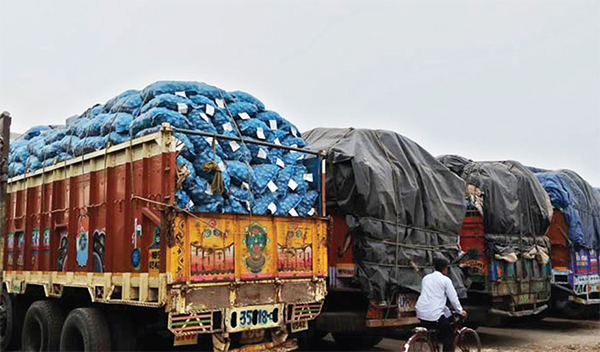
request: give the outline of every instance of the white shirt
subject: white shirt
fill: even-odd
[[[450,278],[435,270],[433,273],[427,275],[422,279],[421,288],[421,293],[415,307],[418,319],[435,322],[444,314],[446,317],[450,317],[451,313],[446,304],[448,298],[454,308],[458,312],[462,312],[462,307],[460,303],[455,289]]]

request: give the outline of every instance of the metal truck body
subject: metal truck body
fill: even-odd
[[[179,142],[166,124],[160,132],[75,158],[35,172],[10,179],[7,186],[5,243],[3,249],[3,285],[10,298],[27,302],[46,299],[56,303],[65,313],[74,308],[64,302],[74,296],[99,310],[121,307],[130,308],[141,307],[146,314],[155,313],[163,330],[172,332],[175,345],[195,343],[201,334],[210,334],[216,351],[254,343],[258,349],[282,348],[286,350],[295,348],[295,342],[288,338],[289,330],[303,330],[320,312],[326,293],[328,219],[321,217],[292,217],[190,212],[176,209],[174,199],[178,178],[176,159]],[[133,317],[137,324],[144,324],[144,320]]]

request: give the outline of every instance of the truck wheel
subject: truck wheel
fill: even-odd
[[[23,306],[16,296],[12,296],[5,292],[0,295],[0,350],[4,351],[17,348],[21,338],[21,331],[24,317]]]
[[[345,350],[366,350],[371,348],[375,346],[381,342],[383,338],[382,336],[375,335],[364,333],[331,333],[336,343]]]
[[[109,329],[106,320],[100,311],[94,308],[77,308],[69,314],[64,324],[60,338],[60,351],[83,351],[87,352],[106,351],[111,350],[111,345]]]
[[[33,303],[29,308],[26,313],[22,331],[22,336],[21,349],[24,351],[55,351],[59,349],[60,335],[63,323],[65,321],[64,314],[58,303],[47,300],[41,300]]]

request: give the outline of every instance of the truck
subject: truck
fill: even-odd
[[[80,351],[127,350],[153,343],[155,336],[169,338],[175,346],[195,344],[207,341],[214,351],[255,350],[289,351],[298,347],[291,334],[304,330],[320,313],[326,293],[328,220],[324,208],[310,217],[195,212],[175,207],[175,195],[179,179],[176,158],[182,143],[173,135],[176,128],[164,122],[158,132],[121,143],[6,180],[2,204],[3,248],[1,309],[2,317],[2,350],[21,345],[22,350],[57,350]],[[180,130],[179,132],[249,143],[267,143],[222,135]],[[268,146],[310,153],[319,161],[323,154],[280,145]],[[8,134],[9,114],[2,114],[2,136]],[[2,151],[5,162],[8,148],[5,137]]]
[[[467,184],[463,192],[468,208],[459,237],[461,249],[464,253],[461,263],[470,279],[467,298],[463,305],[469,313],[469,318],[473,325],[500,325],[511,319],[531,318],[538,320],[549,307],[551,292],[551,280],[550,243],[547,232],[552,212],[550,202],[543,188],[532,173],[523,165],[515,161],[473,161],[459,156],[447,155],[438,157],[448,168],[462,177]]]
[[[571,317],[583,317],[593,314],[597,315],[600,304],[600,277],[598,252],[600,245],[600,198],[588,182],[572,170],[546,170],[530,167],[532,171],[547,192],[554,209],[548,234],[551,244],[552,270],[552,307],[561,314]]]
[[[432,271],[433,258],[443,258],[452,263],[459,257],[458,235],[466,207],[463,200],[464,181],[447,169],[417,143],[393,131],[346,128],[316,128],[303,134],[311,149],[327,151],[327,214],[332,218],[332,227],[328,250],[328,292],[322,312],[314,323],[313,333],[315,340],[330,332],[337,344],[346,349],[366,350],[377,344],[385,335],[395,336],[399,328],[410,328],[419,322],[416,316],[415,306],[419,293],[422,276]],[[452,266],[451,276],[460,296],[465,297],[466,291],[460,275],[455,275],[460,268]]]

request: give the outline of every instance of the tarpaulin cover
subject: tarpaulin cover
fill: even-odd
[[[459,252],[458,237],[466,210],[463,194],[465,183],[415,142],[396,133],[383,130],[318,128],[302,134],[311,149],[328,151],[327,184],[327,205],[330,212],[346,215],[346,219],[353,236],[353,250],[356,267],[355,281],[371,300],[386,301],[402,288],[419,291],[424,268],[431,268],[433,258],[443,257],[449,261],[454,260]],[[456,275],[455,285],[464,294],[464,286],[460,277]]]
[[[590,184],[583,179],[580,175],[570,170],[558,170],[554,171],[529,168],[533,172],[546,191],[552,203],[553,207],[560,210],[564,213],[566,221],[569,227],[568,236],[569,242],[577,248],[598,249],[600,244],[600,194],[593,189]]]
[[[37,126],[24,133],[20,140],[11,143],[8,173],[12,177],[42,168],[139,137],[159,131],[165,121],[175,127],[238,138],[266,141],[278,145],[302,147],[306,144],[294,125],[275,112],[266,110],[264,104],[252,95],[240,91],[230,92],[199,82],[158,81],[140,90],[127,90],[103,104],[95,104],[80,115],[69,118],[66,126]],[[180,156],[177,160],[178,167],[186,171],[179,174],[176,198],[178,207],[193,211],[203,211],[304,216],[315,214],[317,183],[303,177],[306,173],[304,154],[271,147],[230,140],[220,140],[178,131],[175,135]]]
[[[437,158],[448,167],[458,173],[468,184],[474,186],[482,192],[483,200],[483,224],[488,246],[496,254],[506,254],[507,245],[516,255],[530,251],[532,243],[544,244],[543,248],[547,251],[549,247],[549,243],[545,234],[550,222],[552,208],[546,192],[533,173],[517,161],[495,161],[477,162],[456,156],[442,156]],[[524,241],[525,238],[532,238],[532,241]]]

